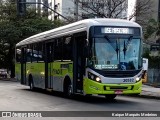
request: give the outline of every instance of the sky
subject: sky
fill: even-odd
[[[136,1],[137,0],[128,0],[128,15],[127,13],[128,17],[131,15],[132,15]],[[135,21],[135,18],[134,18],[130,21]]]

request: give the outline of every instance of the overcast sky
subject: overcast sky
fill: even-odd
[[[137,0],[128,0],[128,14],[126,15],[130,16],[133,12],[136,1]],[[135,18],[133,18],[132,21],[135,21]]]

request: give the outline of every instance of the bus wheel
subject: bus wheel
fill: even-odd
[[[105,97],[107,101],[111,101],[114,100],[117,95],[115,94],[107,94],[109,95],[105,95]]]
[[[72,84],[68,85],[67,90],[67,96],[69,96],[69,98],[72,94],[72,85],[70,85]]]
[[[70,81],[66,81],[64,84],[64,95],[65,97],[69,97],[69,99],[72,95],[72,86]]]

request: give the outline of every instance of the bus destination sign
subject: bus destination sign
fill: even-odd
[[[101,32],[104,33],[119,34],[128,34],[133,33],[128,29],[130,28],[115,28],[109,27],[105,27],[101,29]]]

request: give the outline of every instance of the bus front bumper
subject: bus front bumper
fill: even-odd
[[[84,93],[87,94],[98,94],[102,95],[109,94],[140,94],[142,90],[142,80],[139,81],[139,82],[132,84],[104,84],[93,81],[89,79],[85,79],[84,82],[83,86],[84,90]]]

